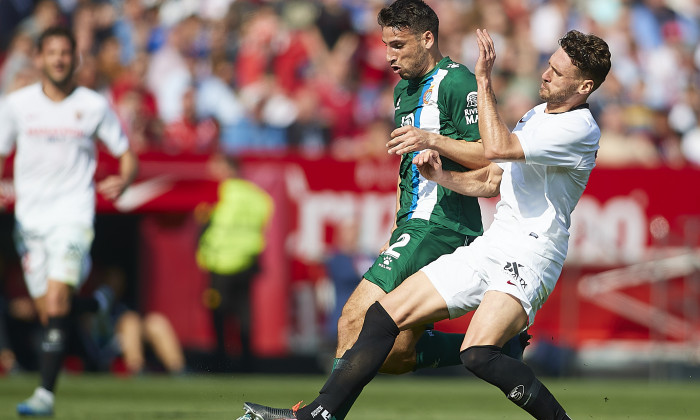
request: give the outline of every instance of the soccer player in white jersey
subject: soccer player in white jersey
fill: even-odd
[[[71,299],[86,277],[88,259],[93,237],[93,222],[95,210],[95,189],[107,199],[113,200],[119,197],[136,176],[138,163],[118,120],[104,97],[89,89],[76,86],[73,75],[77,62],[75,40],[71,32],[63,28],[50,28],[40,36],[37,46],[37,63],[41,72],[41,81],[16,91],[4,98],[0,112],[0,170],[9,152],[16,148],[14,160],[14,179],[16,195],[15,215],[18,249],[21,255],[25,281],[45,328],[40,351],[41,384],[31,397],[17,406],[19,415],[44,416],[53,414],[55,384],[62,365],[71,318]],[[96,166],[96,138],[119,160],[119,174],[108,176],[95,186],[93,179]]]
[[[453,172],[442,169],[440,156],[434,151],[423,152],[413,159],[423,175],[454,191],[475,196],[501,195],[492,226],[469,246],[461,247],[429,264],[371,306],[365,315],[365,323],[356,344],[343,355],[343,369],[334,370],[318,396],[311,404],[293,411],[268,408],[254,404],[250,420],[302,419],[331,419],[340,406],[374,377],[400,332],[412,326],[460,316],[475,310],[462,344],[461,361],[472,373],[502,390],[508,398],[537,419],[569,419],[564,409],[525,363],[501,354],[501,348],[508,339],[533,323],[535,315],[552,291],[560,274],[567,251],[571,213],[581,196],[595,163],[600,131],[586,104],[587,98],[604,80],[610,68],[610,54],[607,44],[598,37],[571,31],[559,40],[560,48],[551,56],[547,70],[543,73],[539,96],[546,102],[528,111],[511,133],[497,112],[491,77],[495,54],[493,43],[487,31],[477,30],[479,57],[475,70],[480,131],[487,158],[494,162],[479,171]]]

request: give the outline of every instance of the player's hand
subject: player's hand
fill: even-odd
[[[112,201],[116,200],[125,191],[128,186],[128,184],[121,176],[117,175],[111,175],[100,181],[97,185],[97,192],[99,193],[109,200]]]
[[[413,126],[408,125],[397,128],[391,132],[391,139],[386,145],[389,154],[401,155],[430,148],[432,147],[432,134],[426,131]]]
[[[422,176],[430,180],[437,181],[443,177],[443,169],[439,153],[434,150],[427,150],[414,157],[413,162],[416,166]]]
[[[474,73],[477,80],[482,79],[490,79],[496,56],[494,44],[492,39],[486,30],[477,29],[476,31],[478,48],[479,48],[479,56],[476,64]]]

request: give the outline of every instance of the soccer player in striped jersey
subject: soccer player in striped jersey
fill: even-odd
[[[407,278],[442,255],[451,253],[459,247],[468,244],[483,233],[481,213],[477,198],[456,193],[422,176],[411,160],[427,149],[438,151],[447,170],[462,172],[481,168],[489,164],[480,141],[477,108],[477,87],[474,75],[468,68],[443,55],[440,50],[438,36],[439,18],[423,0],[398,0],[380,11],[377,19],[382,31],[382,40],[386,46],[386,59],[392,70],[401,77],[394,90],[394,118],[396,127],[387,143],[389,153],[401,155],[398,183],[396,216],[391,235],[380,254],[344,306],[338,325],[338,341],[333,369],[342,369],[343,355],[355,342],[364,322],[364,314],[371,305],[396,288]],[[381,369],[385,373],[401,374],[428,367],[461,365],[459,353],[464,334],[444,333],[421,324],[401,332]],[[509,341],[506,353],[519,359],[529,336],[525,332]],[[359,395],[359,391],[334,413],[335,420],[342,420]]]

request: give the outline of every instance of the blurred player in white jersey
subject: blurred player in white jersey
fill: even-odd
[[[70,326],[73,295],[85,279],[88,271],[89,254],[94,234],[95,189],[107,199],[116,200],[137,175],[138,162],[116,116],[103,96],[86,88],[76,86],[73,75],[77,63],[75,39],[69,30],[62,28],[50,28],[41,35],[37,44],[37,64],[41,72],[41,81],[11,93],[0,103],[0,174],[8,154],[16,147],[14,162],[16,237],[18,250],[22,258],[25,281],[45,328],[40,351],[41,384],[30,398],[17,405],[19,415],[46,416],[53,414],[54,389],[64,356],[68,330]],[[119,174],[107,177],[95,186],[93,179],[96,166],[96,138],[119,160]]]

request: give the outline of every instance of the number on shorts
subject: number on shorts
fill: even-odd
[[[402,255],[394,249],[399,248],[406,246],[410,240],[410,234],[405,233],[400,236],[396,242],[386,249],[383,253],[397,259]]]

